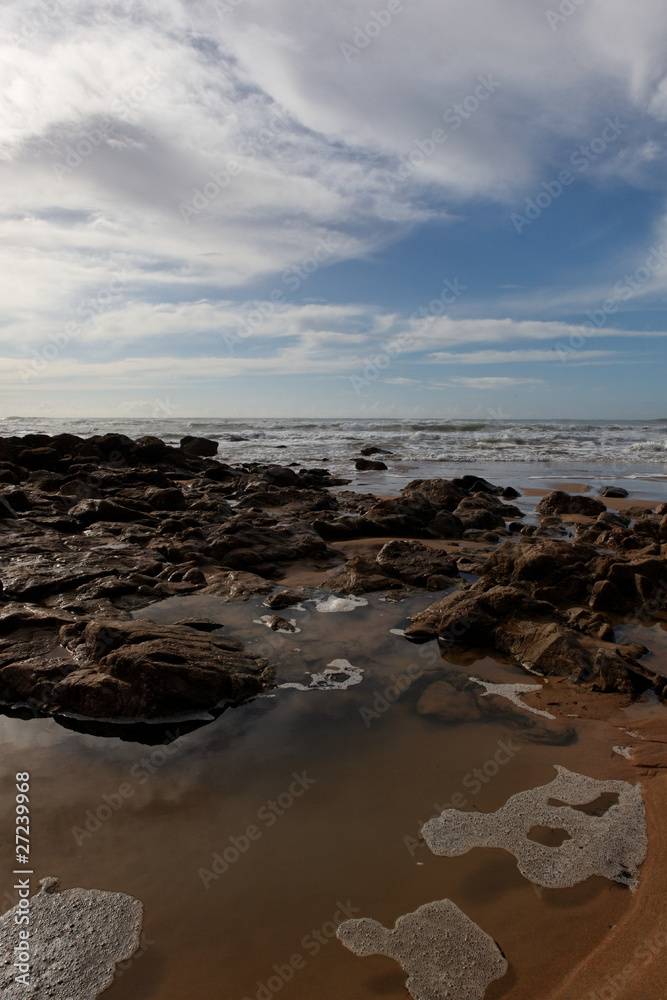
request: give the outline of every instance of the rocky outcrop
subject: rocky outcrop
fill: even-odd
[[[570,495],[563,491],[553,491],[542,498],[536,506],[537,513],[546,514],[560,514],[581,515],[589,517],[596,517],[607,509],[603,502],[591,497],[580,495]]]
[[[432,590],[444,590],[456,584],[459,580],[457,567],[448,554],[413,541],[395,541],[384,545],[376,557],[357,555],[348,560],[344,566],[324,579],[323,584],[326,588],[342,594],[358,594],[402,587],[417,587]]]
[[[271,686],[273,674],[266,661],[245,652],[239,642],[186,625],[156,625],[150,622],[97,619],[93,621],[76,620],[61,625],[56,639],[64,654],[50,658],[54,637],[50,632],[50,623],[41,622],[42,656],[21,658],[25,652],[32,652],[35,644],[21,647],[10,639],[12,652],[11,662],[0,669],[0,699],[5,702],[24,702],[45,713],[73,712],[94,719],[152,719],[212,708],[224,701],[239,702]]]

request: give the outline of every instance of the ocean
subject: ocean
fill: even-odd
[[[0,420],[0,435],[75,433],[83,437],[117,431],[134,439],[150,434],[176,445],[184,434],[211,437],[219,442],[219,458],[233,465],[248,463],[325,466],[337,475],[351,477],[355,486],[381,485],[374,478],[355,474],[354,459],[364,445],[373,445],[391,452],[390,456],[376,455],[389,465],[381,487],[389,493],[410,479],[437,476],[452,478],[469,471],[500,482],[557,480],[589,483],[591,487],[627,479],[658,480],[667,478],[667,419],[626,421],[528,420],[335,419],[281,418],[234,419],[158,417],[150,418],[92,418],[8,417]]]

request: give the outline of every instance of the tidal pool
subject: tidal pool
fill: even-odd
[[[420,838],[423,824],[446,807],[491,813],[512,795],[553,780],[555,763],[598,779],[638,780],[630,762],[612,751],[619,730],[604,723],[551,722],[505,700],[488,697],[479,684],[476,718],[419,714],[417,704],[431,683],[445,679],[457,690],[473,676],[494,684],[520,684],[527,675],[513,664],[469,655],[456,664],[442,659],[434,642],[418,647],[390,631],[405,628],[406,618],[438,597],[427,593],[392,605],[371,594],[366,604],[341,615],[289,609],[302,631],[298,634],[275,634],[255,622],[264,612],[260,598],[233,605],[211,597],[170,599],[139,613],[161,622],[206,615],[278,664],[278,682],[308,684],[335,660],[346,660],[361,671],[360,682],[333,690],[277,689],[242,706],[184,724],[165,724],[150,742],[141,742],[131,726],[105,737],[68,728],[72,720],[0,718],[1,765],[0,904],[4,912],[16,902],[11,861],[14,775],[31,773],[31,826],[34,879],[55,874],[64,885],[125,893],[143,902],[143,945],[103,996],[110,1000],[265,1000],[278,994],[296,1000],[405,1000],[405,973],[388,957],[357,958],[336,939],[337,926],[349,919],[368,916],[391,929],[399,917],[435,900],[449,899],[499,945],[509,964],[508,974],[487,988],[487,999],[528,1000],[544,995],[592,949],[629,907],[629,890],[597,876],[569,889],[553,890],[532,885],[518,870],[514,857],[500,849],[476,849],[461,857],[435,857]]]

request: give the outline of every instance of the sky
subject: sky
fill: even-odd
[[[667,290],[667,5],[650,0],[319,0],[4,0],[0,22],[0,416],[232,416],[648,419],[666,417]]]

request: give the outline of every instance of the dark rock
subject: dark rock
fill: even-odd
[[[267,607],[278,610],[298,604],[306,598],[304,591],[300,590],[287,589],[270,595],[264,600],[263,604]]]
[[[612,498],[627,498],[629,495],[629,491],[621,487],[603,485],[605,486],[600,487],[598,491],[599,495]]]
[[[605,506],[601,501],[594,498],[580,495],[570,495],[563,491],[553,491],[542,498],[536,506],[536,512],[542,514],[570,514],[595,517],[607,510]]]
[[[145,495],[148,502],[153,509],[164,511],[173,511],[184,510],[186,506],[185,496],[179,488],[173,487],[164,489],[155,488],[149,489]]]
[[[448,480],[435,478],[431,480],[414,480],[402,489],[402,494],[406,497],[416,493],[426,498],[437,508],[453,512],[467,495],[466,491]]]
[[[327,575],[322,582],[322,587],[341,594],[359,594],[399,587],[401,583],[394,577],[384,572],[375,559],[365,556],[355,555],[338,570]]]
[[[286,487],[298,485],[300,481],[297,473],[292,469],[277,465],[273,465],[264,470],[261,477],[265,482],[275,486]]]
[[[274,631],[290,632],[293,633],[300,631],[290,621],[278,615],[273,615],[266,621],[269,628]]]
[[[74,711],[91,718],[155,718],[214,707],[224,700],[240,701],[272,685],[272,672],[265,661],[243,651],[239,643],[219,636],[203,634],[186,626],[163,626],[144,621],[122,622],[102,620],[65,626],[60,631],[61,642],[76,654],[77,668],[53,688],[54,710]]]
[[[17,462],[22,466],[30,470],[44,470],[52,472],[58,472],[60,468],[60,458],[57,451],[50,446],[25,449],[17,453]]]
[[[233,571],[215,575],[208,581],[207,586],[199,593],[210,594],[221,597],[231,602],[245,601],[255,594],[269,594],[273,588],[274,584],[267,580],[253,573],[241,571]]]
[[[372,445],[361,447],[360,451],[360,455],[367,457],[376,454],[382,454],[391,455],[392,452],[382,448]]]
[[[380,461],[375,461],[362,458],[355,459],[355,468],[359,471],[385,470],[388,468],[386,464]]]
[[[218,451],[218,442],[209,438],[186,435],[180,441],[180,448],[189,455],[200,457],[212,457],[216,455]]]
[[[459,577],[457,567],[448,554],[440,550],[430,548],[417,542],[403,541],[393,541],[384,545],[375,559],[384,572],[399,579],[407,584],[419,587],[428,586],[428,579],[435,577],[444,582],[444,589],[458,581]]]
[[[511,499],[520,497],[521,493],[513,487],[509,486],[505,487],[500,495],[506,499]]]
[[[110,522],[124,522],[145,520],[145,516],[135,508],[122,505],[106,499],[90,499],[81,501],[68,511],[69,516],[85,526],[101,521]]]
[[[495,486],[484,479],[473,475],[466,475],[452,480],[453,484],[460,487],[467,492],[481,492],[498,495],[502,492],[503,487]]]
[[[460,591],[452,593],[412,618],[413,624],[405,630],[405,637],[419,641],[438,638],[446,645],[485,646],[493,645],[496,628],[510,617],[517,614],[538,616],[547,616],[555,612],[553,606],[545,602],[534,600],[516,588],[495,586],[486,591]]]

